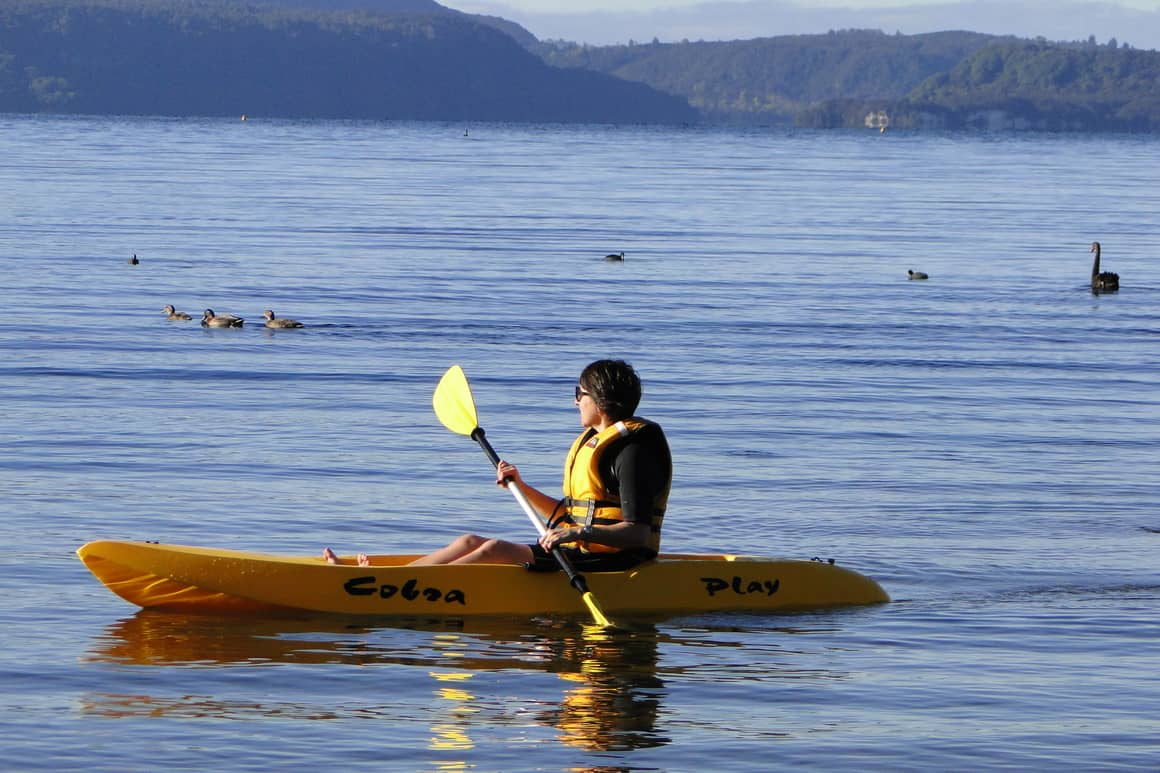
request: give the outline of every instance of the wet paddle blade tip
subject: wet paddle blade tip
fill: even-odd
[[[586,592],[581,596],[592,616],[595,624],[605,629],[610,629],[617,628],[605,615],[591,592]]]

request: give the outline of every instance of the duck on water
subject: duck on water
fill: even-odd
[[[267,309],[262,313],[266,321],[264,325],[268,328],[279,328],[283,329],[290,328],[300,328],[304,327],[303,323],[293,319],[285,318],[277,318],[273,310]]]
[[[193,318],[188,313],[177,311],[173,305],[165,305],[162,310],[166,315],[166,319],[175,321],[180,320],[190,320]]]
[[[231,314],[224,314],[218,315],[211,309],[206,309],[203,314],[201,325],[204,327],[223,328],[238,327],[243,327],[244,319]]]
[[[1105,271],[1100,272],[1101,244],[1097,241],[1092,243],[1091,248],[1094,258],[1091,274],[1091,289],[1093,293],[1110,292],[1119,291],[1119,277],[1117,273]]]

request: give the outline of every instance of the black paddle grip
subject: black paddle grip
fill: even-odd
[[[485,436],[485,432],[481,427],[477,427],[472,432],[470,437],[478,443],[493,465],[497,468],[501,460],[499,456]]]

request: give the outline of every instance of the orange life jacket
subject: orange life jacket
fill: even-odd
[[[622,440],[654,424],[644,419],[634,417],[615,423],[598,434],[590,429],[584,431],[573,444],[565,462],[561,513],[549,522],[549,528],[568,518],[577,525],[586,526],[611,525],[625,521],[618,490],[607,486],[601,475],[601,459],[606,452]],[[652,502],[651,531],[648,547],[655,552],[659,551],[661,526],[667,504],[671,482],[671,470],[665,485]],[[584,552],[602,553],[617,552],[621,548],[586,542],[577,542],[577,546]]]

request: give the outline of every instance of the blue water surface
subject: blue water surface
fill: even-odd
[[[866,133],[489,125],[418,124],[1,116],[0,121],[0,396],[0,536],[7,548],[0,560],[0,742],[6,769],[431,770],[1154,770],[1160,762],[1160,354],[1159,144],[1155,137]],[[570,390],[585,363],[608,355],[632,360],[646,383],[641,413],[665,425],[677,471],[665,533],[665,549],[829,558],[877,578],[895,599],[887,606],[775,616],[708,615],[636,621],[629,632],[595,633],[580,620],[281,620],[201,618],[136,610],[98,584],[73,553],[90,539],[140,539],[286,553],[427,551],[466,530],[530,541],[531,528],[474,444],[443,429],[430,410],[433,387],[449,364],[464,365],[491,442],[542,489],[558,487],[563,454],[578,428]],[[1092,241],[1123,289],[1096,297],[1088,289]],[[247,318],[243,330],[204,330],[196,321],[205,307]],[[305,322],[304,330],[268,331],[259,325],[264,308]],[[194,322],[166,322],[165,303],[193,314]]]

